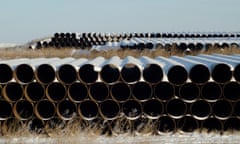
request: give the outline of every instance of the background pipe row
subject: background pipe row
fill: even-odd
[[[203,55],[179,57],[173,56],[168,58],[164,57],[149,58],[144,56],[137,58],[129,56],[125,58],[113,57],[109,59],[98,57],[94,59],[54,58],[21,59],[3,60],[0,61],[0,76],[1,88],[0,111],[0,123],[9,123],[12,119],[24,123],[33,123],[31,125],[44,127],[55,119],[59,120],[62,123],[73,121],[78,118],[83,124],[82,128],[89,126],[94,126],[98,128],[105,128],[103,132],[119,133],[116,127],[120,125],[124,126],[122,130],[126,131],[125,127],[136,134],[149,133],[153,133],[164,134],[178,131],[191,132],[196,130],[219,131],[224,131],[230,129],[239,130],[240,110],[240,92],[239,73],[240,55],[229,55],[213,54],[211,55]]]

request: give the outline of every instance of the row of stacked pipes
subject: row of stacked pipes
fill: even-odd
[[[162,134],[173,133],[179,130],[184,132],[203,131],[205,130],[221,132],[229,130],[240,130],[240,55],[225,55],[219,54],[180,57],[176,56],[172,56],[168,58],[159,56],[154,58],[144,56],[137,58],[129,56],[122,59],[116,56],[109,59],[98,57],[91,59],[80,58],[76,59],[71,57],[65,58],[39,58],[27,59],[27,58],[4,60],[0,60],[0,80],[1,88],[0,111],[0,120],[2,124],[11,126],[12,123],[29,125],[31,130],[50,128],[63,127],[63,124],[78,120],[79,128],[84,129],[92,128],[102,133],[115,134],[125,133],[144,134]]]
[[[184,51],[188,50],[195,51],[200,51],[207,50],[211,48],[222,48],[239,47],[240,43],[239,42],[240,37],[240,33],[56,33],[48,39],[47,39],[34,43],[29,46],[32,49],[37,49],[53,47],[58,48],[79,48],[83,49],[88,48],[95,50],[100,50],[98,49],[109,47],[113,48],[130,49],[136,49],[140,50],[147,49],[155,49],[159,48],[168,50],[173,47],[180,51]]]

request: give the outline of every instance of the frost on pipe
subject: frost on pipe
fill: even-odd
[[[219,84],[218,84],[214,82],[209,82],[205,84],[204,84],[202,88],[201,92],[203,99],[209,102],[214,102],[221,97],[222,93],[222,89]]]
[[[76,114],[76,107],[74,103],[68,100],[64,100],[64,101],[59,102],[57,106],[57,114],[59,117],[60,118],[63,120],[71,120]]]
[[[225,98],[231,101],[235,101],[240,100],[240,84],[237,82],[231,81],[233,82],[230,82],[224,85],[223,90],[223,94]]]
[[[94,84],[90,85],[89,90],[89,94],[92,100],[96,101],[97,102],[101,102],[105,100],[109,95],[109,90],[108,86],[104,83],[100,82],[95,82],[97,83],[92,83]]]
[[[122,111],[126,118],[130,120],[135,120],[139,118],[142,114],[142,107],[141,103],[137,102],[139,101],[133,100],[129,100],[127,101],[124,103],[123,103],[122,107]]]
[[[211,107],[210,103],[206,102],[208,101],[203,100],[199,100],[191,104],[190,109],[190,111],[194,118],[198,120],[203,120],[207,119],[210,115],[212,110],[211,111]]]
[[[32,82],[34,79],[34,71],[32,67],[30,65],[26,64],[21,64],[17,66],[14,72],[14,76],[17,82],[25,84]]]
[[[84,100],[86,101],[81,102],[78,107],[78,112],[82,119],[90,121],[88,120],[92,120],[98,117],[99,112],[97,103],[93,102],[95,101],[88,100]]]
[[[173,133],[176,129],[176,125],[175,120],[167,116],[163,116],[159,118],[156,123],[156,132],[160,135],[165,134],[169,134]]]
[[[0,120],[5,120],[9,118],[12,114],[12,105],[8,102],[4,100],[0,100]]]
[[[4,84],[12,80],[13,76],[13,72],[11,66],[7,64],[1,63],[0,64],[0,83],[3,84]]]
[[[199,124],[197,120],[190,116],[185,116],[180,119],[179,120],[177,126],[178,129],[183,132],[193,132],[200,128]]]
[[[240,129],[240,119],[236,118],[230,118],[226,120],[223,125],[224,125],[224,131],[229,132],[239,131]]]
[[[42,99],[45,95],[45,91],[44,86],[37,82],[33,82],[29,83],[29,84],[25,86],[24,91],[26,99],[31,102],[36,102]]]
[[[187,111],[187,106],[185,102],[180,99],[173,99],[169,101],[166,106],[166,111],[169,116],[175,119],[177,119],[181,118],[185,115]]]
[[[23,90],[22,86],[18,83],[14,82],[10,82],[12,83],[9,83],[4,86],[2,92],[3,90],[3,96],[6,101],[11,102],[15,102],[19,100],[23,97]]]
[[[223,124],[219,119],[213,118],[209,118],[207,119],[202,122],[202,127],[201,125],[202,131],[205,131],[209,133],[210,132],[219,132],[221,133],[223,129]]]
[[[154,99],[151,99],[147,100],[147,101],[143,103],[143,111],[147,118],[152,119],[158,119],[162,114],[164,110],[164,106],[163,106],[162,102],[158,101],[160,100]]]
[[[35,113],[38,118],[42,120],[48,120],[52,118],[55,114],[56,110],[54,103],[51,102],[47,100],[42,100],[38,102],[35,106]]]
[[[26,100],[22,100],[18,101],[14,104],[13,111],[14,114],[17,119],[21,120],[25,120],[30,119],[33,115],[33,104]]]
[[[47,86],[46,91],[46,95],[48,99],[52,102],[58,102],[64,99],[66,95],[66,88],[62,83],[56,82],[52,82],[54,83],[51,83]]]
[[[69,99],[75,103],[78,103],[82,101],[86,98],[87,98],[88,94],[87,86],[82,83],[76,82],[72,84],[68,87],[68,95]]]
[[[103,101],[100,105],[100,113],[103,119],[108,120],[113,120],[117,118],[118,118],[120,111],[120,107],[118,103],[116,101],[112,100],[108,99],[110,100],[107,100]]]
[[[134,84],[133,83],[132,90],[132,94],[135,99],[141,101],[139,102],[143,102],[152,97],[153,90],[152,89],[151,85],[145,82],[138,82]]]
[[[53,67],[51,65],[47,64],[42,64],[41,66],[40,64],[36,70],[36,78],[40,83],[47,84],[53,82],[55,79],[55,71]]]
[[[77,80],[77,72],[75,68],[76,67],[74,67],[70,64],[64,64],[60,66],[57,72],[57,77],[59,81],[65,84],[71,84]]]
[[[194,83],[188,82],[190,83],[186,83],[180,86],[179,91],[179,97],[183,99],[186,102],[190,102],[190,103],[195,101],[199,98],[200,94],[200,88]]]
[[[131,90],[129,85],[125,83],[121,82],[114,84],[111,86],[110,93],[113,99],[121,103],[125,102],[126,101],[130,98],[131,94]]]
[[[218,100],[213,104],[212,112],[213,114],[217,119],[224,120],[228,119],[232,114],[233,112],[233,108],[232,104],[229,101],[222,99]]]
[[[168,82],[161,82],[157,84],[154,89],[154,96],[158,99],[164,101],[170,100],[174,95],[175,91],[174,86]]]

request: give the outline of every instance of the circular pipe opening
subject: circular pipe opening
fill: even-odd
[[[233,75],[236,81],[240,82],[240,64],[238,64],[235,68],[233,72]],[[0,74],[1,74],[1,73],[0,72]]]
[[[207,101],[203,100],[199,100],[195,102],[191,104],[191,105],[190,109],[191,113],[195,119],[200,120],[204,120],[208,118],[211,113],[211,106]]]
[[[218,84],[214,82],[209,82],[205,84],[204,84],[201,91],[202,95],[202,96],[206,101],[210,102],[214,102],[221,97],[222,93],[222,89],[219,84]]]
[[[89,92],[90,97],[95,101],[100,102],[104,101],[109,95],[109,89],[107,85],[101,82],[95,82],[97,83],[92,83],[94,84],[90,85]]]
[[[146,82],[151,83],[156,83],[160,82],[163,78],[163,72],[162,68],[159,65],[155,64],[151,64],[147,65],[145,68],[144,66],[143,73],[143,77]]]
[[[115,101],[111,100],[107,100],[103,101],[100,105],[100,113],[103,118],[107,120],[112,120],[117,118],[120,112],[120,108],[119,104]]]
[[[76,108],[74,103],[70,101],[67,100],[63,100],[65,101],[60,101],[62,102],[58,103],[57,108],[57,113],[59,117],[63,120],[70,120],[75,116],[76,112]]]
[[[177,126],[180,131],[188,133],[191,132],[193,132],[199,128],[199,124],[197,120],[190,116],[186,116],[182,118],[178,121],[178,126]]]
[[[22,86],[18,83],[14,82],[13,82],[6,84],[3,88],[3,96],[6,101],[11,102],[15,102],[19,100],[23,97],[23,90]]]
[[[162,114],[164,109],[163,105],[159,100],[155,99],[149,99],[151,100],[146,100],[148,101],[144,102],[143,107],[143,111],[147,118],[152,119],[158,119]]]
[[[34,119],[29,120],[29,122],[27,123],[29,131],[31,132],[35,132],[35,133],[39,134],[45,131],[43,131],[44,127],[44,122],[41,120],[37,118],[32,118]]]
[[[52,118],[55,114],[56,110],[55,105],[51,102],[47,100],[44,100],[40,101],[36,104],[35,109],[35,113],[38,118],[42,120],[48,120]]]
[[[169,82],[170,82],[176,85],[180,85],[186,82],[187,78],[188,78],[188,74],[185,68],[181,66],[174,66],[168,71],[167,75]]]
[[[158,134],[163,135],[161,134],[166,134],[173,133],[176,129],[176,125],[175,120],[167,116],[162,116],[164,117],[160,117],[157,122],[156,125],[156,129]]]
[[[152,97],[152,93],[153,91],[151,85],[145,82],[139,82],[135,83],[132,87],[132,94],[135,99],[140,101],[143,102]]]
[[[215,115],[215,117],[221,120],[223,120],[227,119],[231,116],[233,112],[233,108],[231,103],[229,101],[221,99],[214,103],[212,110],[213,115]]]
[[[87,98],[88,94],[88,91],[86,85],[82,84],[84,83],[79,83],[78,82],[71,84],[68,88],[68,95],[69,99],[75,103],[78,103],[82,101],[86,98]]]
[[[240,101],[237,101],[234,106],[234,113],[239,119],[240,117]]]
[[[174,96],[175,90],[173,86],[173,85],[168,82],[162,82],[158,83],[155,87],[154,92],[155,97],[160,100],[164,101],[168,101],[169,100]]]
[[[233,74],[230,67],[226,64],[217,64],[214,68],[212,72],[212,76],[213,80],[215,80],[217,82],[221,83],[225,83],[231,80]]]
[[[55,71],[53,67],[51,65],[47,64],[41,64],[36,70],[36,78],[40,83],[47,84],[53,82],[55,79]]]
[[[209,132],[221,132],[223,129],[223,125],[221,121],[215,118],[209,118],[205,120],[204,120],[202,124],[202,130],[206,130],[209,134]]]
[[[139,118],[141,116],[142,112],[142,107],[141,103],[137,102],[139,101],[133,100],[129,100],[127,101],[124,103],[123,103],[122,107],[122,111],[126,117],[127,119],[131,120],[135,120]]]
[[[21,64],[17,66],[15,71],[14,73],[16,81],[21,83],[26,84],[32,82],[34,79],[34,71],[30,65],[26,64]]]
[[[231,101],[236,101],[240,99],[240,84],[237,82],[230,82],[226,84],[225,84],[223,88],[223,93],[225,98]]]
[[[14,105],[14,107],[13,112],[16,118],[20,120],[25,120],[30,119],[33,115],[33,107],[32,103],[28,102],[30,101],[23,100],[21,100],[17,102]]]
[[[31,102],[36,102],[42,99],[45,95],[45,91],[44,86],[37,82],[33,82],[25,86],[25,95],[26,99],[30,101]]]
[[[93,102],[95,101],[88,100],[84,100],[86,101],[81,102],[78,107],[78,112],[81,117],[85,120],[92,120],[96,118],[97,118],[99,112],[97,103]]]
[[[176,119],[182,118],[186,113],[187,111],[187,107],[186,102],[185,104],[182,100],[178,99],[173,99],[169,101],[166,106],[166,110],[168,115],[173,118]]]
[[[12,80],[13,76],[13,72],[11,67],[7,64],[0,64],[0,83],[4,84]]]
[[[58,102],[64,99],[66,95],[66,89],[64,85],[60,83],[56,82],[52,82],[54,83],[49,84],[46,89],[46,95],[48,99],[52,102]]]
[[[228,132],[239,131],[240,129],[240,120],[237,118],[231,118],[227,119],[224,123],[224,131],[230,131]]]
[[[103,66],[100,72],[100,74],[101,80],[107,83],[111,84],[117,82],[120,78],[120,72],[118,68],[114,65],[110,64]]]
[[[195,101],[199,98],[200,94],[200,88],[194,83],[187,83],[183,84],[181,87],[180,85],[179,93],[179,97],[183,99],[186,102],[190,102],[190,103]]]
[[[72,65],[68,64],[63,64],[65,65],[61,65],[57,73],[58,80],[63,83],[68,85],[71,84],[77,80],[77,74],[76,70]]]
[[[210,78],[210,73],[209,69],[204,65],[198,64],[196,65],[190,70],[189,77],[190,78],[192,82],[199,84],[202,84],[207,82]]]
[[[131,90],[128,84],[120,82],[118,83],[117,83],[111,86],[111,88],[110,92],[113,99],[121,103],[125,102],[126,101],[130,98],[131,94]]]
[[[124,65],[121,71],[121,77],[124,82],[129,83],[133,83],[140,80],[141,76],[141,71],[138,66],[137,66],[134,64],[127,64],[125,65]]]
[[[12,114],[12,107],[10,103],[4,100],[0,100],[0,120],[5,120],[9,118]]]
[[[98,72],[94,70],[94,66],[90,64],[86,64],[82,66],[81,66],[79,70],[78,75],[79,78],[82,82],[87,83],[87,84],[96,82],[98,78]]]

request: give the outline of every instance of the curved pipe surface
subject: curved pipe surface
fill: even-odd
[[[186,114],[187,110],[187,106],[185,102],[183,100],[179,99],[173,99],[169,101],[166,106],[166,111],[169,116],[175,119],[179,119],[183,117]]]
[[[151,85],[145,82],[138,82],[134,84],[133,83],[132,90],[132,94],[135,99],[141,102],[143,102],[152,97],[153,90],[152,89]]]
[[[110,100],[107,100],[103,101],[100,105],[100,113],[103,119],[108,120],[113,120],[117,118],[118,118],[118,117],[120,113],[120,108],[119,104],[115,101],[108,99]]]
[[[240,84],[237,82],[231,81],[233,82],[230,82],[224,85],[223,90],[223,96],[227,99],[231,101],[235,101],[240,100]]]
[[[13,82],[11,82],[7,84],[3,87],[2,92],[4,93],[2,93],[5,100],[9,102],[15,102],[19,100],[23,97],[23,88],[19,83]]]
[[[56,108],[54,104],[54,103],[51,102],[47,100],[42,100],[38,102],[35,106],[34,110],[37,117],[42,120],[48,120],[52,118],[54,117],[52,116],[54,116],[56,112]]]
[[[114,83],[111,87],[110,91],[111,97],[115,100],[120,103],[126,102],[131,96],[131,90],[129,85],[125,83],[121,82],[115,84]]]
[[[190,111],[194,118],[198,120],[203,120],[207,119],[210,115],[212,110],[211,106],[207,101],[203,100],[199,100],[191,104],[190,109]]]
[[[101,102],[108,98],[109,94],[109,90],[108,86],[104,83],[100,82],[95,82],[97,83],[92,83],[94,84],[90,85],[89,90],[89,95],[91,99],[97,102]]]
[[[179,97],[183,99],[186,102],[191,103],[195,101],[199,98],[200,94],[200,89],[197,84],[189,82],[190,83],[186,83],[180,86],[179,91]]]
[[[32,102],[36,102],[41,100],[45,95],[45,91],[44,86],[37,82],[33,82],[29,83],[29,84],[25,86],[24,91],[25,96],[28,101]]]
[[[69,120],[73,119],[73,118],[76,114],[76,107],[74,103],[68,100],[64,100],[60,102],[57,104],[57,114],[59,117],[60,118],[63,120]]]
[[[66,88],[62,83],[56,82],[52,82],[54,83],[51,83],[47,86],[46,91],[46,95],[48,99],[52,102],[58,102],[63,100],[66,96]]]
[[[162,102],[158,101],[160,100],[154,99],[151,99],[147,100],[147,101],[143,103],[143,111],[147,118],[152,119],[158,119],[162,114],[164,110],[164,106],[163,106]]]
[[[218,100],[213,104],[212,112],[213,114],[217,119],[224,120],[228,119],[232,114],[233,112],[233,108],[232,104],[229,101],[222,99]]]
[[[214,102],[221,97],[222,93],[222,89],[219,84],[218,84],[214,82],[209,82],[205,84],[204,84],[202,88],[201,92],[203,99],[209,102]]]
[[[75,103],[79,103],[84,100],[84,99],[88,97],[88,91],[87,86],[82,83],[76,82],[72,84],[68,87],[68,98]]]
[[[123,103],[122,107],[122,111],[126,118],[130,120],[135,120],[139,118],[142,114],[142,107],[141,103],[137,102],[139,101],[133,100],[129,100],[127,101],[124,103]]]
[[[97,102],[96,104],[94,101],[89,100],[85,100],[79,104],[78,108],[78,112],[82,119],[89,121],[97,118],[99,113]]]
[[[9,118],[10,118],[10,117],[12,114],[12,105],[8,102],[4,100],[0,100],[0,120],[5,120]]]
[[[156,127],[156,131],[159,135],[170,134],[174,132],[175,130],[176,132],[176,124],[175,120],[167,116],[163,116],[161,117],[157,120]]]
[[[21,101],[17,101],[14,105],[13,110],[13,112],[15,116],[18,120],[25,120],[30,119],[33,115],[33,104],[26,100],[19,100]]]
[[[167,101],[171,99],[173,96],[174,98],[175,91],[174,87],[171,83],[167,82],[161,82],[157,84],[154,89],[154,96],[158,99],[162,101]]]

